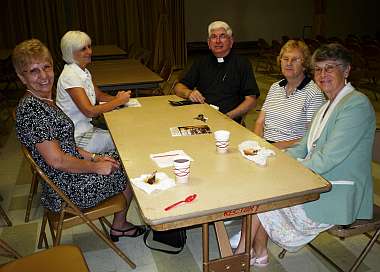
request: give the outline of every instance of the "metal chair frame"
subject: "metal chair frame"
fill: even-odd
[[[0,217],[4,219],[4,220],[7,225],[8,226],[12,226],[12,223],[5,211],[0,205]],[[0,201],[4,200],[3,199],[1,195],[0,196]]]
[[[21,258],[21,255],[9,245],[4,241],[5,240],[0,239],[0,249],[2,249],[2,253],[1,251],[0,256],[2,256],[16,259]]]
[[[364,259],[375,243],[380,243],[376,240],[380,237],[380,207],[374,204],[374,214],[373,219],[369,220],[357,220],[353,223],[349,225],[343,226],[339,225],[335,226],[327,231],[328,233],[341,239],[344,239],[356,235],[360,234],[364,234],[371,239],[364,248],[351,267],[348,271],[352,272],[356,271]],[[338,271],[344,272],[344,270],[338,266],[335,262],[316,247],[310,242],[308,246],[319,254],[327,261]],[[287,250],[283,249],[278,256],[280,259],[284,258]],[[367,233],[373,231],[374,231],[373,236]]]

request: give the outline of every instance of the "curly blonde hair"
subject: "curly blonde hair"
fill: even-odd
[[[36,39],[30,39],[22,42],[15,47],[12,54],[12,62],[17,74],[22,74],[29,65],[35,62],[41,60],[46,61],[53,65],[53,60],[51,55],[48,49],[40,40]]]

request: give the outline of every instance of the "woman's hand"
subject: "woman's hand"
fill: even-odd
[[[122,103],[123,104],[127,103],[129,100],[131,95],[131,91],[130,90],[128,91],[120,91],[116,94],[116,98],[120,100]]]
[[[97,174],[105,175],[109,175],[120,168],[120,163],[113,158],[108,156],[96,156],[94,161],[96,166],[95,169],[97,170],[95,170]]]
[[[118,166],[119,168],[120,164],[117,160],[110,156],[102,156],[96,155],[94,159],[95,162],[106,161],[112,162],[113,163],[117,166]]]

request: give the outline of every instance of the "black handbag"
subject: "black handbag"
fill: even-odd
[[[187,237],[185,228],[179,228],[181,229],[176,229],[165,231],[157,231],[149,229],[145,232],[143,240],[145,244],[148,248],[170,254],[177,254],[181,252],[185,246]],[[152,236],[151,240],[148,236]],[[149,234],[152,233],[152,235]]]

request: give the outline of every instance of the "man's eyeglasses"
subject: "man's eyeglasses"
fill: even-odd
[[[300,63],[304,60],[301,57],[295,58],[282,57],[280,60],[282,63],[287,64],[290,62],[290,64]]]
[[[36,78],[40,75],[42,71],[46,73],[49,73],[53,71],[53,66],[49,64],[48,64],[46,65],[45,65],[40,68],[38,68],[36,67],[30,70],[25,70],[22,72],[27,73],[31,76],[31,77]]]
[[[313,70],[314,72],[314,74],[321,74],[323,70],[326,73],[332,73],[337,66],[341,66],[344,64],[327,64],[322,67],[316,66],[315,66]]]
[[[228,39],[230,37],[226,34],[222,34],[218,35],[213,34],[208,38],[212,41],[217,41],[218,39],[223,42],[224,41]]]

